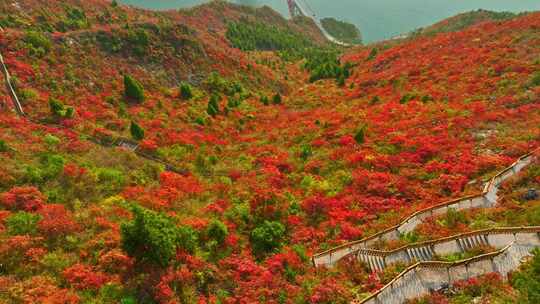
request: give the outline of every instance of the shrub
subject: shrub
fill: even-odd
[[[45,55],[51,50],[52,44],[48,37],[43,34],[43,33],[35,31],[29,31],[25,33],[24,41],[26,46],[29,51],[30,55],[41,57]]]
[[[66,7],[66,18],[58,22],[57,26],[60,32],[65,32],[71,30],[76,30],[90,27],[90,24],[86,16],[85,12],[81,9],[74,7]]]
[[[48,135],[45,135],[44,139],[43,139],[46,145],[50,148],[57,146],[59,143],[60,145],[61,140],[57,137],[51,134],[46,134]]]
[[[145,135],[145,133],[142,127],[137,124],[136,122],[132,121],[130,127],[130,131],[132,138],[138,141],[143,140]]]
[[[270,104],[268,96],[265,95],[261,95],[260,99],[261,103],[265,104],[263,105],[268,105]]]
[[[6,208],[11,210],[15,210],[34,211],[40,209],[43,205],[46,199],[44,195],[35,187],[22,186],[24,187],[15,187],[11,189],[7,192],[2,193],[0,196],[0,205]]]
[[[90,266],[78,263],[65,269],[62,274],[65,280],[71,285],[75,288],[79,290],[96,290],[100,288],[107,282],[108,278],[105,274],[99,271]]]
[[[279,222],[271,221],[264,221],[264,223],[258,227],[254,229],[251,233],[251,241],[252,247],[255,253],[268,253],[273,251],[281,247],[285,234],[285,229],[284,225]]]
[[[532,77],[530,82],[532,86],[540,86],[540,71],[536,72],[535,72]]]
[[[228,235],[228,229],[226,225],[222,222],[218,220],[213,220],[208,226],[206,230],[206,234],[208,238],[217,241],[218,244],[221,245],[223,244],[225,240]]]
[[[185,83],[182,83],[180,87],[180,97],[185,100],[189,100],[193,97],[192,88],[189,84]]]
[[[98,168],[96,173],[98,180],[100,192],[101,191],[105,192],[106,195],[113,194],[121,190],[125,184],[125,178],[123,172],[115,169],[109,168]]]
[[[0,140],[0,153],[3,152],[7,152],[9,150],[9,146],[7,144],[4,140]]]
[[[25,179],[29,182],[35,184],[39,184],[56,177],[62,172],[65,163],[65,159],[61,155],[46,153],[41,156],[39,166],[30,166],[26,167],[26,174]]]
[[[446,216],[444,221],[447,228],[455,228],[459,223],[463,223],[466,221],[465,214],[452,208],[451,208],[447,210]]]
[[[540,303],[540,249],[535,249],[533,258],[522,270],[513,274],[511,278],[511,282],[512,286],[520,292],[520,296],[518,302],[519,303],[527,304]]]
[[[125,75],[124,78],[124,94],[125,98],[132,101],[137,103],[141,103],[145,100],[144,89],[140,82],[135,79],[129,75]]]
[[[276,93],[273,97],[272,102],[273,100],[273,104],[281,104],[282,102],[282,98],[280,94],[278,93]]]
[[[527,223],[530,225],[540,225],[540,206],[536,206],[532,208],[526,213]]]
[[[9,216],[6,220],[6,226],[8,234],[13,235],[34,235],[37,231],[37,224],[41,217],[38,215],[22,211],[23,212],[18,212]]]
[[[365,141],[365,135],[367,128],[367,126],[366,125],[362,125],[356,132],[354,136],[355,141],[359,144],[359,145],[364,143]]]
[[[219,102],[220,98],[219,95],[215,94],[213,94],[210,98],[207,108],[207,112],[210,116],[214,117],[219,114]]]
[[[52,114],[55,118],[72,118],[74,114],[74,108],[72,107],[66,106],[60,101],[54,98],[50,98],[49,101],[49,107]]]
[[[121,244],[124,251],[129,255],[136,258],[140,262],[150,262],[165,267],[170,264],[175,255],[178,248],[182,248],[188,251],[193,251],[197,238],[195,233],[190,227],[184,227],[178,228],[170,218],[163,214],[158,213],[136,205],[131,208],[134,216],[132,221],[122,224],[121,229]]]
[[[48,204],[43,206],[44,207],[37,212],[41,215],[41,219],[38,223],[38,228],[41,233],[46,236],[54,238],[68,234],[77,231],[79,227],[73,219],[72,214],[66,209],[64,205],[56,204]]]
[[[139,28],[140,29],[129,30],[127,34],[127,40],[129,47],[136,55],[141,56],[145,55],[148,48],[150,44],[150,39],[149,35],[145,29]]]

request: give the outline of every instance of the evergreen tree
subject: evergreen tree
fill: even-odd
[[[273,97],[273,104],[281,104],[282,100],[282,98],[280,94],[278,93],[276,93]]]
[[[143,86],[135,79],[129,75],[125,75],[124,78],[124,94],[126,98],[130,100],[138,103],[142,103],[145,99],[144,90]]]
[[[222,222],[218,220],[213,220],[208,226],[206,230],[206,234],[209,239],[213,239],[214,240],[220,245],[222,245],[225,241],[225,240],[228,235],[228,229],[226,225]]]
[[[267,253],[272,251],[281,247],[285,236],[285,229],[284,225],[279,222],[264,221],[262,225],[254,229],[251,234],[251,242],[253,250],[257,253]]]
[[[270,103],[268,96],[264,95],[261,95],[260,100],[264,105],[269,105]]]
[[[214,117],[219,114],[219,102],[220,98],[219,95],[215,94],[213,94],[210,98],[207,108],[207,112],[210,116]]]
[[[355,141],[359,144],[363,144],[365,141],[365,135],[367,127],[366,125],[362,125],[357,131],[354,137]]]
[[[177,227],[173,221],[165,215],[144,208],[137,205],[132,208],[132,212],[134,216],[132,221],[122,224],[121,229],[121,245],[123,250],[129,255],[135,258],[140,262],[151,262],[163,267],[168,266],[175,255],[178,247],[188,251],[192,253],[197,243],[197,236],[195,231],[189,227]]]
[[[181,98],[185,100],[189,100],[193,97],[192,88],[189,84],[185,83],[182,83],[180,87],[180,94]]]
[[[132,121],[130,127],[130,131],[131,135],[135,140],[139,141],[145,138],[143,137],[145,136],[143,128],[136,123],[137,122]]]
[[[65,106],[62,102],[54,98],[50,98],[49,101],[49,107],[52,114],[55,118],[66,118],[68,119],[73,117],[74,115],[74,108]]]

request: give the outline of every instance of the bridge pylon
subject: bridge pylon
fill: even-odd
[[[295,0],[287,0],[289,11],[291,18],[293,18],[304,15],[302,12],[301,8],[300,8]]]

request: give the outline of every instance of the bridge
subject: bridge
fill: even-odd
[[[323,26],[321,20],[305,0],[287,0],[288,4],[289,11],[292,18],[299,16],[304,16],[310,18],[314,21],[316,25],[325,37],[328,40],[338,45],[345,46],[350,46],[350,44],[341,41],[332,36]]]

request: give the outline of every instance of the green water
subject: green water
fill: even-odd
[[[313,10],[321,17],[335,17],[355,24],[360,28],[365,42],[370,42],[392,37],[402,33],[408,32],[419,27],[429,25],[458,13],[481,8],[498,11],[509,11],[516,12],[540,10],[540,0],[332,0],[307,0]],[[206,1],[196,0],[121,0],[125,3],[153,9],[167,9],[184,7],[199,4]],[[268,5],[287,15],[287,9],[286,0],[235,0],[239,2],[260,5]]]

